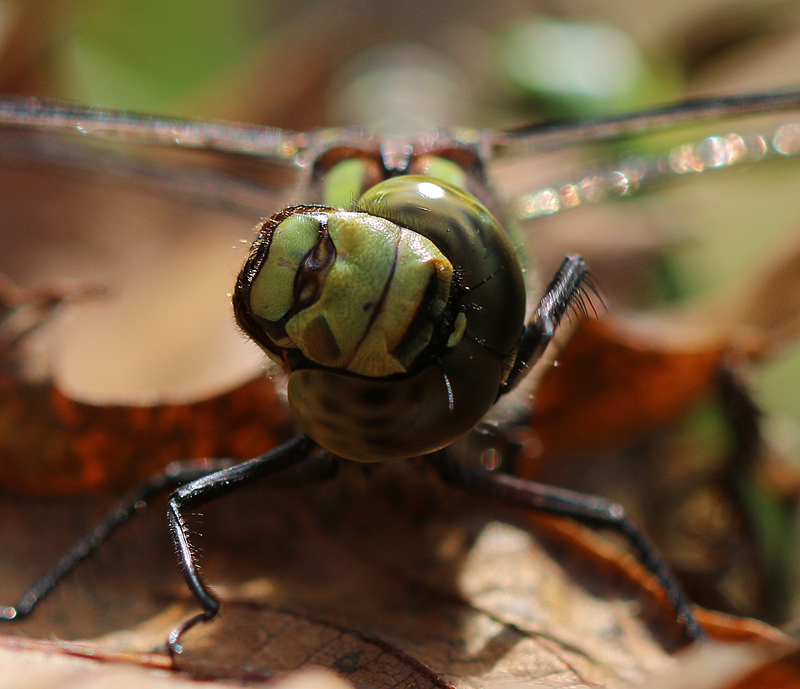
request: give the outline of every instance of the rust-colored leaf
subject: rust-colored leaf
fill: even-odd
[[[716,306],[665,314],[612,315],[582,323],[557,355],[558,365],[544,371],[528,427],[519,435],[523,448],[515,469],[524,476],[620,500],[668,554],[694,599],[721,610],[757,615],[775,621],[786,617],[789,564],[775,556],[789,540],[787,509],[797,498],[798,475],[792,466],[773,461],[761,433],[757,406],[747,395],[749,367],[797,341],[799,248],[793,238],[780,255],[734,297]],[[754,500],[768,509],[760,515]]]
[[[267,451],[289,437],[293,428],[285,406],[276,396],[271,382],[265,378],[252,381],[235,390],[189,404],[166,404],[150,406],[99,406],[73,401],[49,384],[21,386],[18,381],[8,377],[0,381],[0,396],[9,401],[0,412],[4,424],[14,429],[0,441],[3,460],[0,470],[0,484],[27,493],[55,494],[92,490],[101,487],[130,487],[174,461],[186,458],[223,457],[245,459]]]
[[[594,452],[635,443],[639,438],[671,424],[699,399],[718,388],[720,368],[766,357],[796,342],[800,326],[800,248],[793,238],[777,259],[769,265],[736,296],[713,308],[660,315],[613,316],[582,323],[558,355],[558,364],[547,372],[537,393],[531,427],[542,447],[540,452],[550,455],[589,449]]]
[[[544,452],[550,454],[589,449],[596,451],[634,442],[640,437],[672,422],[693,403],[708,392],[726,355],[722,344],[707,337],[699,342],[680,342],[674,337],[664,338],[668,322],[658,327],[634,327],[622,320],[608,317],[583,323],[558,355],[558,366],[553,367],[544,378],[537,394],[531,427],[541,443]]]
[[[0,313],[5,312],[0,328],[0,477],[1,486],[30,494],[65,494],[102,488],[129,489],[173,461],[189,458],[224,457],[243,459],[265,452],[292,436],[294,429],[289,412],[268,378],[262,377],[211,398],[184,404],[155,404],[147,406],[91,404],[70,399],[49,380],[28,379],[22,371],[32,363],[25,359],[34,331],[45,325],[55,309],[84,295],[71,284],[26,293],[4,283],[0,298]]]

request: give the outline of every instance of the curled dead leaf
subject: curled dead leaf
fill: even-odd
[[[0,328],[0,374],[0,486],[30,494],[66,494],[103,488],[129,489],[172,462],[186,458],[221,457],[245,459],[271,449],[292,436],[294,427],[288,410],[269,379],[264,376],[206,399],[182,404],[165,402],[147,405],[95,404],[71,399],[56,386],[49,376],[32,378],[24,372],[31,367],[31,339],[36,338],[58,310],[67,303],[96,294],[95,286],[83,287],[67,283],[25,292],[3,282],[0,297],[3,318]]]

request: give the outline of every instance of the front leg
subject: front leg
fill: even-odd
[[[587,303],[593,307],[584,290],[585,285],[597,295],[585,262],[580,255],[569,255],[562,263],[543,296],[532,321],[526,325],[518,345],[513,366],[500,391],[501,395],[511,391],[527,373],[532,365],[536,363],[553,337],[564,315],[572,308],[585,315],[587,311]]]
[[[219,611],[220,603],[199,574],[198,565],[183,516],[184,512],[201,506],[230,493],[251,482],[273,475],[306,459],[317,444],[306,435],[302,435],[263,455],[213,473],[181,486],[169,498],[168,519],[181,570],[188,586],[201,605],[202,611],[171,632],[167,642],[169,651],[180,654],[183,650],[179,643],[180,637],[199,622],[213,619]]]

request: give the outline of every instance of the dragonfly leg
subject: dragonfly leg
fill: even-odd
[[[643,533],[628,519],[622,505],[602,498],[539,483],[486,469],[466,466],[442,453],[437,458],[442,479],[467,491],[498,499],[513,506],[528,508],[567,517],[591,527],[613,530],[625,538],[635,555],[642,565],[656,577],[674,606],[679,623],[683,625],[688,638],[692,640],[703,639],[705,635],[693,612],[693,606],[666,563]]]
[[[171,653],[181,653],[180,637],[197,623],[213,619],[219,611],[220,603],[199,574],[197,563],[183,516],[185,512],[208,503],[254,481],[276,474],[306,459],[316,446],[315,442],[305,435],[301,435],[266,454],[206,475],[183,485],[173,492],[169,499],[168,510],[168,519],[181,570],[188,586],[202,607],[202,612],[194,616],[172,631],[168,639],[167,646]]]
[[[585,314],[587,298],[583,287],[588,286],[593,289],[590,279],[589,271],[583,258],[576,254],[566,257],[555,275],[542,298],[532,321],[526,325],[520,340],[515,361],[510,373],[501,390],[501,395],[513,389],[534,363],[538,360],[553,337],[563,317],[571,307]]]
[[[162,472],[154,475],[144,484],[112,508],[104,520],[84,536],[43,576],[22,596],[17,605],[0,607],[0,622],[24,618],[30,615],[41,600],[51,592],[67,574],[71,572],[80,562],[88,557],[122,525],[130,518],[139,512],[161,492],[175,487],[231,465],[233,460],[226,459],[174,462]]]
[[[154,475],[143,485],[113,507],[104,520],[77,542],[49,571],[30,587],[15,606],[0,606],[0,622],[22,619],[30,615],[40,602],[81,562],[87,558],[121,526],[163,491],[185,486],[171,496],[169,516],[174,538],[178,543],[179,535],[175,533],[176,527],[180,532],[180,539],[188,546],[187,534],[180,515],[180,511],[204,504],[237,488],[244,483],[274,474],[300,462],[308,456],[315,444],[305,436],[300,436],[268,453],[242,463],[229,459],[221,459],[175,462],[160,473]],[[195,595],[197,582],[203,591],[208,591],[199,579],[193,557],[183,549],[179,551],[181,568]],[[292,477],[299,483],[306,483],[330,474],[330,467],[321,465]],[[174,522],[177,513],[178,523]]]

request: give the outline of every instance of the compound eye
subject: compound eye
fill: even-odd
[[[455,162],[439,156],[433,155],[423,155],[414,159],[409,166],[408,173],[412,175],[421,175],[449,183],[455,187],[462,189],[467,189],[467,176],[462,166]]]
[[[357,202],[358,210],[386,218],[427,238],[448,258],[465,292],[462,299],[465,314],[464,337],[479,341],[502,357],[508,356],[522,333],[525,314],[525,285],[517,249],[505,230],[478,199],[464,190],[446,182],[423,176],[409,176],[390,178],[367,191]]]
[[[353,157],[336,163],[325,175],[321,190],[323,202],[327,205],[336,208],[346,208],[365,191],[383,179],[384,174],[376,160],[371,158]]]

